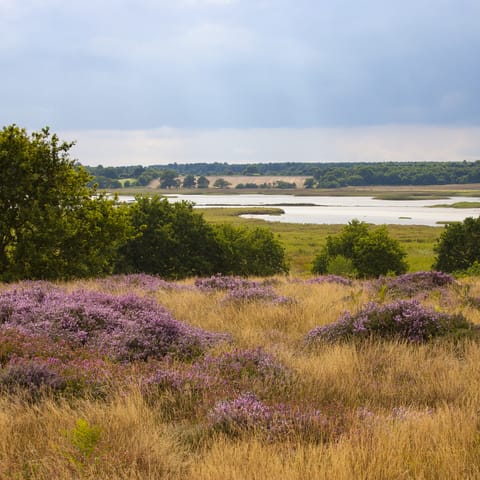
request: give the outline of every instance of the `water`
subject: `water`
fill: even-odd
[[[188,195],[172,194],[167,196],[169,201],[173,202],[185,200],[194,202],[196,206],[202,208],[215,207],[263,206],[268,207],[277,206],[282,209],[285,213],[281,215],[241,215],[245,218],[256,218],[274,222],[297,223],[326,224],[344,224],[353,219],[375,224],[425,225],[430,226],[437,226],[441,223],[446,222],[462,221],[467,217],[478,217],[480,213],[480,208],[457,209],[451,208],[430,208],[437,205],[477,201],[469,197],[451,197],[447,199],[435,200],[381,200],[370,197],[299,196],[287,195],[239,194],[229,195]],[[131,201],[134,197],[119,197],[123,200]]]

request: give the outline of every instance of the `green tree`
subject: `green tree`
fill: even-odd
[[[127,238],[129,231],[126,220],[125,207],[116,208],[116,202],[96,193],[95,189],[87,186],[90,177],[86,170],[76,164],[68,155],[73,143],[62,142],[46,128],[29,135],[25,129],[12,125],[3,128],[0,132],[0,279],[10,281],[21,279],[61,279],[109,274],[119,246]]]
[[[209,187],[210,182],[206,177],[202,175],[197,180],[197,187],[200,189],[205,189]]]
[[[160,181],[159,188],[167,189],[172,188],[177,188],[180,186],[180,182],[178,178],[178,173],[173,170],[166,170],[161,173],[160,177]]]
[[[405,260],[406,254],[397,241],[389,236],[386,227],[380,227],[371,231],[366,224],[357,220],[351,220],[337,236],[327,236],[326,244],[313,261],[312,272],[319,274],[324,274],[332,271],[339,258],[350,260],[352,265],[347,269],[353,272],[358,272],[358,276],[365,277],[376,277],[391,272],[397,274],[406,273],[408,265]]]
[[[193,174],[189,174],[184,177],[183,182],[182,184],[183,188],[195,188],[196,184],[196,180],[194,175]]]
[[[220,267],[219,272],[227,274],[232,274],[246,276],[252,275],[261,276],[270,276],[275,274],[288,272],[284,249],[280,243],[274,236],[272,232],[266,228],[252,228],[241,226],[233,226],[229,224],[218,225],[216,231],[216,236],[221,254]]]
[[[435,247],[436,259],[433,268],[442,271],[449,272],[465,270],[476,262],[480,261],[480,218],[467,217],[463,222],[448,224],[442,233]]]
[[[231,185],[231,183],[222,178],[217,178],[213,184],[214,187],[222,189],[227,188]]]
[[[127,242],[120,250],[121,258],[117,266],[117,271],[126,273],[143,272],[174,279],[200,275],[209,275],[217,272],[219,255],[217,242],[212,227],[206,222],[201,214],[194,212],[192,203],[182,202],[169,203],[167,199],[161,199],[158,195],[150,198],[139,196],[129,210],[130,222],[137,235]]]

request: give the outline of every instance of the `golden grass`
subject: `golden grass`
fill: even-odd
[[[221,293],[206,294],[196,291],[159,291],[152,294],[160,303],[170,309],[178,319],[209,330],[231,333],[234,347],[253,348],[260,346],[280,359],[293,373],[293,382],[279,389],[266,386],[265,399],[309,406],[331,413],[337,412],[342,419],[342,427],[338,435],[324,443],[314,443],[305,439],[269,441],[254,432],[234,439],[223,435],[201,436],[198,412],[179,420],[164,414],[169,404],[168,392],[158,403],[148,403],[136,387],[111,392],[106,400],[49,398],[33,403],[13,394],[0,399],[0,479],[189,479],[196,480],[405,479],[480,479],[480,345],[477,341],[446,342],[440,340],[428,345],[413,345],[401,342],[371,341],[363,344],[347,343],[306,350],[302,346],[302,338],[312,327],[335,321],[344,310],[356,310],[377,295],[360,282],[348,287],[328,283],[311,285],[277,277],[274,289],[280,294],[295,299],[291,304],[275,305],[259,303],[241,306],[224,305]],[[480,281],[467,278],[461,288],[453,289],[446,295],[431,294],[424,302],[445,310],[462,312],[472,321],[480,325],[479,308],[465,303],[465,295],[480,297]],[[69,434],[79,418],[100,429],[100,440],[92,456],[87,457],[73,447]],[[99,283],[92,281],[68,284],[70,288],[99,288]],[[127,293],[119,288],[116,294]]]

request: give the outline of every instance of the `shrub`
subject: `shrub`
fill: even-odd
[[[409,301],[399,301],[386,305],[371,302],[366,305],[358,312],[354,314],[347,312],[335,322],[327,325],[315,328],[308,333],[306,340],[307,344],[313,344],[319,341],[336,342],[353,338],[372,338],[399,339],[417,343],[425,342],[435,337],[451,334],[470,334],[474,327],[461,314],[453,315],[438,312],[424,307],[414,299]]]
[[[442,272],[434,271],[421,271],[419,272],[410,273],[394,277],[387,277],[380,279],[380,284],[385,286],[386,290],[393,295],[406,296],[411,297],[421,292],[429,291],[441,287],[454,284],[456,280],[450,275]]]
[[[371,231],[366,224],[357,220],[351,220],[336,237],[328,236],[326,244],[319,254],[315,257],[312,267],[312,272],[317,274],[336,273],[346,273],[353,276],[358,272],[359,277],[377,277],[391,272],[397,274],[406,273],[407,265],[405,261],[406,254],[401,248],[399,243],[388,235],[386,227],[379,227]]]
[[[44,284],[20,288],[0,292],[0,329],[16,329],[31,335],[45,335],[56,341],[66,340],[77,346],[83,345],[97,349],[120,360],[144,360],[150,357],[158,358],[169,354],[184,358],[194,357],[201,353],[208,347],[226,337],[220,334],[213,334],[175,320],[169,311],[151,299],[130,295],[115,296],[91,291],[81,291],[67,293]]]
[[[468,269],[476,261],[480,261],[480,216],[476,219],[470,217],[459,223],[447,224],[435,247],[435,251],[437,255],[433,268],[443,271],[448,272],[460,271]]]

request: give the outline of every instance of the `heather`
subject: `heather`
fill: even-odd
[[[232,479],[367,478],[477,478],[480,474],[478,409],[480,346],[476,333],[480,315],[475,299],[480,298],[480,284],[475,277],[435,284],[440,275],[432,272],[426,281],[411,280],[416,295],[379,302],[379,288],[366,281],[343,282],[332,275],[300,280],[278,277],[272,279],[220,276],[173,282],[146,275],[127,275],[65,283],[25,282],[0,287],[0,478]],[[233,293],[258,290],[264,294],[244,300],[232,300]],[[406,283],[409,277],[387,277],[381,281]],[[411,278],[427,277],[427,272]]]
[[[392,296],[410,297],[447,286],[456,284],[454,277],[447,273],[436,271],[421,271],[390,277],[383,277],[372,282],[380,287],[380,289]]]
[[[333,342],[358,338],[372,338],[395,339],[418,343],[429,341],[436,337],[457,334],[475,333],[476,329],[473,324],[469,322],[460,314],[445,314],[423,306],[417,300],[401,301],[383,305],[371,301],[355,313],[346,312],[335,322],[312,329],[308,334],[306,340],[310,344],[320,341]]]

